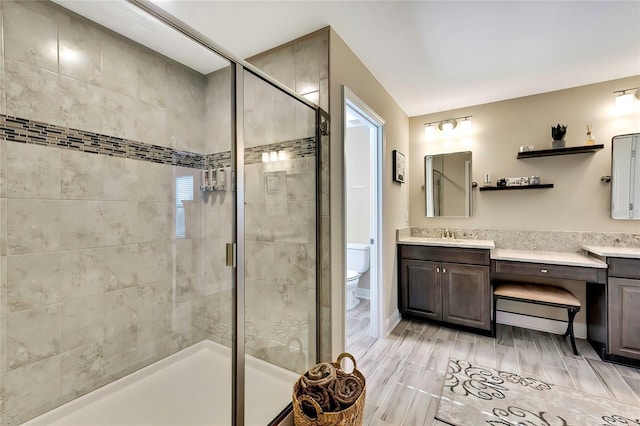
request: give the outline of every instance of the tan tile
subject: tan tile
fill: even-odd
[[[136,98],[138,94],[138,74],[137,61],[138,55],[143,48],[141,46],[133,44],[128,40],[116,35],[101,32],[100,36],[102,48],[102,68],[103,85],[104,89],[116,92],[132,98]]]
[[[5,198],[7,195],[7,147],[9,142],[8,142],[0,138],[0,198]],[[3,72],[3,64],[0,68],[0,77],[3,78],[4,77]],[[4,106],[3,96],[0,100]],[[1,62],[4,63],[4,61]]]
[[[18,424],[55,406],[60,396],[60,382],[61,378],[60,361],[60,356],[55,356],[10,371],[3,375],[2,385],[4,398],[3,414],[7,417],[3,418],[9,424]]]
[[[57,50],[58,40],[58,25],[47,16],[30,10],[20,2],[4,2],[4,41],[6,57],[18,60],[54,72],[58,72],[58,54]]]
[[[101,295],[93,295],[79,298],[63,302],[61,310],[61,345],[63,352],[76,348],[95,342],[105,337],[107,332],[105,296]]]
[[[9,369],[14,369],[57,355],[60,351],[60,305],[50,305],[48,306],[8,314],[7,321],[8,325],[7,330],[8,341],[7,346],[7,364]]]
[[[70,25],[64,25],[59,28],[59,49],[60,75],[68,77],[100,87],[102,86],[102,49],[100,40],[101,30],[72,18]]]
[[[8,143],[7,148],[7,196],[13,198],[37,198],[60,199],[61,156],[62,150],[29,144],[15,143]]]
[[[5,58],[5,68],[6,114],[14,116],[54,124],[61,125],[60,112],[60,99],[59,78],[56,73],[32,66],[25,63]]]
[[[96,86],[64,76],[60,76],[60,105],[61,123],[66,127],[100,133],[103,126],[102,119],[103,90]]]
[[[61,248],[61,241],[62,209],[59,201],[51,200],[11,199],[7,207],[7,254],[11,255],[56,250]]]
[[[72,397],[76,397],[90,391],[95,389],[103,384],[102,378],[104,371],[103,346],[101,342],[96,342],[65,352],[61,357],[61,391],[63,395],[68,395]]]

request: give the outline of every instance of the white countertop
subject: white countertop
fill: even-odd
[[[494,249],[495,245],[493,241],[489,240],[459,239],[433,238],[419,237],[412,237],[397,237],[397,244],[432,246],[451,247],[467,248],[488,249]]]
[[[552,264],[570,266],[576,266],[607,269],[607,264],[601,260],[593,257],[586,256],[576,253],[521,250],[501,249],[495,249],[491,251],[491,260],[504,260],[524,262]]]
[[[629,258],[640,259],[640,248],[624,247],[602,246],[597,246],[583,245],[582,249],[599,256],[606,257],[612,257]]]

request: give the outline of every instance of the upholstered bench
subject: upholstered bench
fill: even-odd
[[[492,330],[494,338],[496,334],[496,321],[497,301],[501,299],[549,306],[567,309],[568,313],[568,326],[564,336],[569,336],[574,355],[578,355],[574,336],[573,323],[575,316],[582,306],[573,293],[565,289],[553,286],[527,283],[520,283],[502,282],[495,285],[494,289],[493,312],[493,326]]]

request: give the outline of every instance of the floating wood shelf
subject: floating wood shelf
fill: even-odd
[[[513,190],[532,189],[553,188],[555,184],[541,184],[537,185],[533,185],[515,186],[494,186],[480,187],[479,191],[485,191],[508,190]]]
[[[565,155],[585,153],[591,153],[595,152],[604,148],[604,144],[599,144],[595,145],[591,145],[577,146],[561,148],[555,148],[531,151],[523,152],[519,152],[516,159],[522,159],[529,158],[550,156]]]

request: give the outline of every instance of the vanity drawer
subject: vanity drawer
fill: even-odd
[[[532,263],[512,261],[492,261],[492,272],[517,275],[524,275],[536,277],[541,277],[574,280],[590,282],[604,282],[604,269],[592,268],[576,266],[568,266],[538,263]]]
[[[640,279],[640,259],[622,258],[613,258],[611,257],[607,259],[608,267],[608,275],[614,277]]]
[[[490,265],[490,251],[486,249],[456,248],[448,247],[423,246],[419,245],[408,245],[398,244],[398,257],[402,259],[408,259],[430,261],[445,262],[463,264]]]

